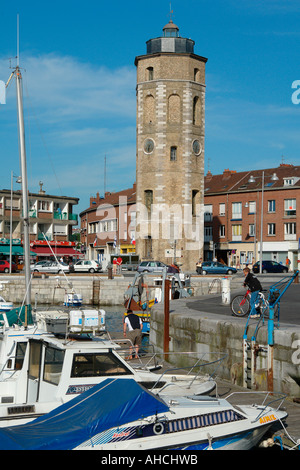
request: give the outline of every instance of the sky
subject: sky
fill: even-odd
[[[221,174],[227,168],[238,171],[276,167],[283,163],[300,164],[300,74],[299,63],[300,41],[300,2],[296,0],[182,0],[140,0],[107,2],[102,0],[81,2],[66,0],[38,1],[30,0],[0,1],[0,79],[6,83],[16,62],[18,46],[17,21],[19,16],[19,62],[22,69],[27,162],[29,191],[38,193],[40,180],[47,194],[77,197],[81,200],[74,210],[78,214],[89,206],[90,197],[105,191],[118,191],[132,187],[136,173],[136,76],[135,57],[146,53],[146,41],[162,35],[162,29],[169,21],[171,10],[173,22],[179,27],[181,36],[195,40],[195,54],[208,58],[206,66],[205,157],[205,173]],[[11,171],[16,176],[20,175],[19,159],[15,83],[11,82],[7,90],[6,104],[0,105],[0,156],[1,160],[0,189],[10,189]],[[19,188],[14,178],[14,190]]]

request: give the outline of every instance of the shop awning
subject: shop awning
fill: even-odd
[[[17,255],[22,256],[24,255],[24,251],[23,246],[17,245],[12,245],[12,255]],[[9,244],[7,245],[0,245],[0,254],[3,255],[7,255],[7,257],[10,253],[10,248]],[[30,256],[36,256],[36,253],[32,251],[30,251]]]
[[[79,251],[78,251],[71,247],[59,246],[55,246],[57,247],[52,247],[52,249],[54,253],[57,257],[64,256],[77,257],[81,257],[85,255]],[[48,246],[37,246],[33,248],[32,248],[37,256],[53,256],[53,254],[51,250]]]

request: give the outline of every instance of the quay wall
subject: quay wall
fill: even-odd
[[[191,301],[184,298],[170,302],[169,325],[169,361],[177,367],[185,367],[193,365],[205,352],[204,358],[207,363],[222,357],[226,357],[220,364],[216,364],[203,368],[203,372],[213,373],[215,369],[218,377],[228,380],[237,385],[243,386],[243,337],[246,323],[246,319],[226,316],[196,311],[186,305]],[[286,394],[293,397],[300,397],[300,328],[294,325],[280,324],[279,330],[275,328],[273,354],[273,391]],[[267,346],[268,342],[267,333],[267,323],[259,329],[256,341],[257,346],[253,384],[249,388],[266,391],[268,387],[267,375],[268,361]],[[150,341],[154,346],[155,350],[164,353],[164,306],[156,303],[152,310],[151,318]],[[252,338],[257,321],[249,326],[247,339]]]
[[[34,306],[34,303],[48,305],[62,305],[64,301],[65,293],[71,291],[71,284],[75,293],[81,294],[83,298],[83,303],[87,305],[99,305],[103,306],[114,305],[120,305],[124,303],[124,293],[128,287],[129,281],[122,277],[118,278],[110,279],[106,277],[94,276],[68,276],[67,280],[62,276],[40,276],[31,280],[31,301]],[[25,284],[23,276],[11,276],[13,277],[0,278],[0,295],[7,301],[12,301],[16,307],[23,302],[25,295]]]
[[[72,284],[75,293],[80,293],[83,297],[83,302],[88,305],[123,305],[124,301],[124,295],[135,276],[128,277],[122,276],[114,276],[113,279],[108,279],[107,275],[80,275],[59,276],[53,275],[33,277],[31,283],[32,304],[36,301],[39,304],[52,304],[57,305],[62,304],[64,300],[65,290],[70,291],[68,281]],[[17,304],[21,304],[25,296],[25,286],[24,275],[13,275],[0,275],[0,295],[6,300]],[[191,276],[191,289],[194,295],[201,295],[209,293],[207,292],[216,293],[221,292],[221,285],[220,281],[209,277],[202,278],[197,276]],[[145,287],[144,294],[147,294],[151,299],[154,294],[154,282],[155,276],[149,275],[145,275],[143,281]]]

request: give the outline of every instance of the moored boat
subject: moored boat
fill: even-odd
[[[234,407],[227,399],[199,396],[187,396],[176,399],[168,397],[157,397],[147,391],[132,379],[107,379],[100,384],[58,407],[48,414],[28,424],[0,429],[0,449],[11,450],[100,450],[104,451],[129,450],[201,450],[224,449],[246,450],[255,447],[270,428],[287,416],[286,412],[279,409],[285,397],[272,398],[272,403],[277,403],[277,408],[273,408],[268,404]]]

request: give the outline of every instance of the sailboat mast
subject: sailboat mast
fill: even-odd
[[[24,238],[23,242],[24,254],[25,278],[26,294],[26,305],[31,305],[31,283],[30,260],[30,249],[29,226],[29,217],[28,196],[27,173],[26,153],[25,144],[25,137],[24,120],[23,107],[22,84],[22,74],[18,65],[15,70],[17,94],[18,122],[20,152],[20,163],[22,182],[23,217],[23,226]]]

